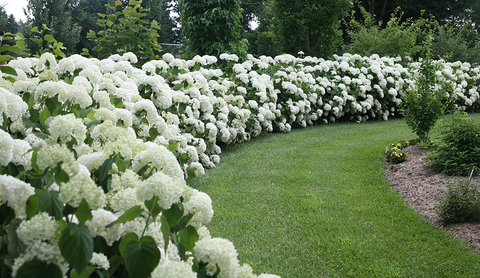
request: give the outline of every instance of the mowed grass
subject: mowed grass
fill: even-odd
[[[268,134],[246,143],[227,146],[221,156],[222,162],[214,169],[206,171],[206,175],[192,181],[191,185],[211,196],[215,213],[213,220],[208,226],[213,236],[227,238],[235,244],[241,263],[249,263],[257,274],[270,273],[287,277],[480,277],[480,255],[460,241],[443,231],[437,230],[424,220],[393,191],[385,179],[382,161],[383,151],[388,144],[401,139],[407,140],[415,137],[402,119],[385,122],[331,124],[298,129],[286,134]]]

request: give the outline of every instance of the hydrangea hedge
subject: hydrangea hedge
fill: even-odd
[[[360,122],[372,119],[386,120],[396,115],[404,93],[415,89],[420,64],[398,59],[352,55],[336,56],[331,60],[286,55],[256,58],[249,56],[247,61],[240,63],[235,55],[223,54],[219,57],[199,56],[187,61],[165,54],[162,59],[145,63],[141,69],[133,67],[138,58],[131,53],[100,60],[74,55],[57,61],[51,53],[45,53],[39,58],[20,58],[8,62],[18,75],[0,74],[0,225],[2,269],[15,277],[110,276],[156,277],[279,277],[271,274],[253,275],[250,265],[239,265],[235,248],[227,239],[211,237],[206,226],[214,215],[209,195],[187,186],[186,179],[204,174],[204,168],[212,168],[220,161],[221,145],[245,141],[266,132],[289,132],[293,127],[347,120]],[[455,105],[471,110],[478,109],[478,80],[480,69],[467,64],[435,61],[440,82],[435,89],[444,92]]]

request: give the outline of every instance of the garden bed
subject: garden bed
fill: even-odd
[[[402,149],[408,155],[408,159],[404,162],[399,164],[393,164],[385,161],[386,177],[394,190],[398,192],[407,203],[414,207],[417,212],[436,227],[447,231],[459,238],[466,241],[468,245],[476,249],[480,253],[480,222],[449,224],[445,224],[439,216],[436,210],[438,203],[438,198],[446,193],[446,187],[449,179],[459,179],[459,177],[450,177],[440,173],[436,173],[426,167],[428,162],[424,159],[427,154],[416,146],[410,146]]]

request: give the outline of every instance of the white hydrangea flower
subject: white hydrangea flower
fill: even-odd
[[[140,182],[140,176],[131,169],[126,169],[125,172],[112,175],[112,181],[111,185],[113,190],[117,190],[131,188],[135,188]]]
[[[54,117],[48,124],[48,131],[50,135],[49,141],[56,142],[58,140],[62,143],[68,143],[73,137],[77,143],[76,145],[83,143],[86,138],[86,127],[84,124],[82,119],[78,118],[73,114],[69,114],[65,115],[59,115]]]
[[[86,86],[78,85],[65,85],[65,90],[61,91],[58,96],[58,100],[61,102],[65,102],[69,101],[73,104],[77,104],[81,108],[85,108],[89,106],[93,103],[93,101],[89,93],[85,87]]]
[[[104,269],[107,270],[110,268],[110,264],[108,258],[102,253],[98,253],[94,252],[90,261],[90,264],[95,266],[100,269]]]
[[[30,196],[35,194],[35,190],[31,185],[11,176],[7,175],[0,175],[0,196],[2,199],[2,204],[5,203],[11,208],[15,211],[16,218],[22,218],[26,217],[26,201]]]
[[[43,70],[47,69],[47,61],[49,65],[49,68],[53,68],[52,69],[57,67],[57,62],[54,55],[53,54],[49,52],[44,52],[40,57],[37,62],[35,69],[38,72],[45,71]]]
[[[0,87],[0,116],[3,114],[12,121],[16,121],[21,119],[27,113],[28,105],[23,101],[21,97],[16,95],[5,89]],[[3,123],[3,116],[0,122]]]
[[[257,277],[254,273],[253,275],[253,270],[250,265],[246,264],[243,264],[243,265],[239,267],[237,275],[237,277],[242,278],[257,278]]]
[[[24,139],[24,141],[28,142],[31,147],[34,148],[39,147],[43,147],[47,145],[45,141],[45,140],[42,139],[38,137],[32,133],[29,133]]]
[[[114,242],[119,240],[124,232],[123,228],[123,224],[116,224],[111,227],[107,228],[106,226],[114,221],[115,221],[119,218],[116,215],[109,211],[102,209],[98,209],[96,210],[92,210],[92,214],[93,216],[92,220],[88,220],[84,223],[88,228],[92,237],[100,236],[104,238],[110,247]]]
[[[90,135],[94,142],[92,146],[97,151],[101,151],[109,156],[115,153],[120,153],[126,160],[131,159],[141,151],[146,148],[142,142],[137,141],[137,137],[134,130],[129,127],[125,128],[125,127],[114,126],[111,121],[107,121],[94,127]]]
[[[90,177],[90,173],[86,167],[78,163],[80,169],[78,174],[72,176],[68,182],[60,184],[60,190],[59,199],[63,202],[68,204],[73,207],[78,207],[83,199],[85,199],[91,209],[96,209],[103,208],[106,202],[106,197],[102,188],[96,185],[94,181]]]
[[[153,278],[196,278],[198,273],[193,272],[191,265],[185,262],[181,261],[167,261],[163,264],[159,264],[152,273],[151,276]]]
[[[42,212],[23,222],[22,221],[16,231],[19,238],[22,242],[26,244],[26,250],[19,257],[15,259],[14,263],[12,276],[15,277],[17,271],[26,261],[37,260],[47,263],[55,263],[65,275],[68,269],[68,265],[62,256],[57,243],[60,237],[62,231],[61,226],[53,217],[44,212]]]
[[[53,217],[48,215],[48,213],[44,212],[40,212],[28,220],[21,222],[19,226],[16,231],[18,236],[22,241],[23,243],[27,244],[36,240],[49,241],[56,242],[60,238],[61,232],[60,226]]]
[[[47,167],[54,168],[57,166],[57,163],[61,162],[61,168],[66,172],[71,175],[78,173],[79,169],[79,164],[75,159],[73,153],[64,145],[52,145],[41,148],[38,152],[37,157],[37,164],[41,170],[45,170]]]
[[[162,172],[156,172],[151,176],[147,179],[141,182],[136,188],[137,197],[142,201],[150,200],[154,197],[157,197],[157,201],[159,206],[164,209],[169,209],[171,205],[176,203],[179,201],[184,189],[185,185],[185,179],[177,177],[172,177],[167,175]]]
[[[198,162],[192,162],[190,165],[190,167],[194,167],[195,169],[195,176],[197,177],[202,176],[206,173],[205,172],[204,168],[202,164]]]
[[[13,157],[13,146],[14,141],[10,135],[10,134],[0,129],[0,166],[4,166],[8,165],[11,161]]]
[[[15,164],[16,165],[21,165],[23,166],[25,170],[29,170],[32,168],[31,165],[32,152],[28,152],[31,148],[30,144],[26,141],[19,139],[14,139],[13,144],[13,150],[12,154],[13,154],[11,162]]]
[[[105,161],[109,158],[105,153],[101,152],[93,152],[95,153],[85,154],[81,156],[77,159],[77,162],[83,165],[91,172],[95,170],[99,169],[100,165],[101,167]]]
[[[194,215],[193,219],[188,223],[198,229],[202,226],[208,224],[211,220],[214,214],[212,206],[212,201],[209,195],[205,193],[189,187],[187,187],[183,195],[184,196],[184,200],[183,204],[185,209],[185,215],[188,215],[190,213]]]
[[[108,202],[112,211],[117,212],[123,212],[137,205],[144,205],[138,198],[136,194],[136,190],[133,188],[127,188],[125,189],[119,189],[116,191],[111,191],[107,196]]]
[[[154,143],[145,143],[149,148],[141,152],[136,156],[134,158],[132,162],[132,167],[135,172],[137,172],[149,163],[152,168],[162,172],[170,177],[183,178],[183,172],[175,156],[166,147],[162,145],[158,145]]]
[[[239,262],[237,258],[238,255],[232,242],[226,239],[220,238],[212,238],[210,239],[204,239],[197,241],[194,248],[195,256],[198,261],[204,262],[209,264],[211,273],[206,273],[210,275],[216,272],[217,268],[216,265],[220,269],[219,278],[236,278],[239,266]]]
[[[44,81],[46,82],[39,83],[39,84],[35,91],[35,100],[37,103],[41,103],[44,99],[48,98],[52,98],[58,95],[59,94],[65,94],[66,86],[67,84],[61,81],[60,82],[48,81]]]
[[[115,126],[117,122],[117,117],[115,113],[113,111],[103,107],[101,107],[95,112],[94,119],[97,120],[101,121],[103,122],[108,120],[112,122]]]
[[[95,91],[93,94],[93,98],[100,106],[101,107],[108,108],[106,109],[112,110],[115,108],[113,104],[111,102],[109,93],[108,93],[105,91],[99,90],[101,91]]]

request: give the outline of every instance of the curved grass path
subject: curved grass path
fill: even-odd
[[[209,194],[212,198],[215,214],[209,226],[212,236],[231,239],[238,250],[240,263],[250,263],[256,273],[271,273],[280,275],[285,278],[292,277],[480,277],[480,255],[445,232],[436,230],[407,206],[385,181],[382,160],[383,151],[387,144],[402,139],[412,139],[413,135],[401,119],[384,122],[331,124],[295,130],[287,134],[269,134],[243,144],[228,146],[222,155],[222,162],[214,169],[207,171],[205,176],[191,182],[192,186]]]

